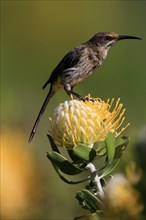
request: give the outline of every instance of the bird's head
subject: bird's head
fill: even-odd
[[[99,46],[106,48],[104,49],[108,49],[117,42],[121,40],[128,39],[139,39],[139,40],[142,38],[132,36],[122,35],[118,35],[117,33],[113,32],[102,32],[95,34],[90,40],[90,42],[94,43],[98,46],[101,47]]]

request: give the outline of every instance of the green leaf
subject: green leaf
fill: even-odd
[[[92,161],[96,156],[96,151],[92,148],[90,148],[90,147],[80,143],[81,144],[79,144],[73,148],[73,151],[75,155],[82,159],[86,161]]]
[[[91,178],[89,177],[87,178],[82,180],[76,181],[69,180],[64,177],[58,167],[58,166],[51,162],[57,174],[60,178],[62,180],[66,183],[71,184],[78,184],[89,180]]]
[[[116,148],[115,153],[115,157],[116,159],[120,159],[123,154],[124,150],[125,150],[129,143],[129,138],[125,136],[121,136],[123,137],[117,137],[115,140],[115,144]]]
[[[111,173],[114,170],[118,163],[123,153],[123,152],[126,148],[129,142],[129,138],[125,136],[121,137],[119,137],[115,138],[115,140],[113,144],[113,145],[115,148],[115,150],[114,157],[110,163],[109,163],[109,159],[108,162],[107,164],[104,164],[106,165],[99,170],[102,171],[103,175],[102,173],[102,177],[104,177]]]
[[[89,191],[85,189],[84,190],[77,192],[76,197],[77,198],[79,202],[82,207],[91,211],[92,212],[94,212],[101,209],[102,204],[100,200]]]
[[[115,135],[111,133],[108,133],[108,134],[105,140],[105,144],[107,152],[107,155],[108,163],[111,163],[113,161],[115,154]]]
[[[70,175],[75,175],[80,173],[83,172],[83,169],[81,169],[74,165],[70,162],[64,157],[60,154],[56,152],[48,152],[47,155],[48,159],[54,164],[64,173]]]
[[[114,159],[110,164],[105,167],[102,171],[103,175],[102,173],[102,178],[108,175],[114,170],[117,165],[119,161],[120,160]]]
[[[102,142],[97,143],[95,147],[97,148],[96,151],[96,155],[99,156],[104,156],[106,152],[105,142],[104,141],[100,141]]]
[[[47,134],[47,136],[50,142],[52,150],[56,152],[60,153],[58,149],[53,140],[52,136],[49,134]]]

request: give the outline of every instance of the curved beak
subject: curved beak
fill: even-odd
[[[143,40],[141,38],[133,36],[119,35],[118,40],[129,39],[136,39]]]

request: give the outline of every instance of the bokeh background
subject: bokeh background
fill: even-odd
[[[44,91],[41,90],[42,85],[46,82],[53,69],[64,55],[73,47],[87,40],[93,35],[98,32],[105,31],[113,31],[123,35],[130,35],[141,37],[143,41],[133,40],[129,40],[121,41],[111,49],[106,60],[100,69],[95,71],[93,75],[75,87],[75,91],[83,95],[90,93],[92,97],[100,97],[104,99],[115,97],[116,100],[119,96],[126,109],[126,122],[130,122],[131,126],[124,133],[131,138],[130,144],[119,165],[119,170],[124,169],[125,164],[134,159],[133,147],[137,141],[145,122],[145,14],[145,1],[140,0],[120,1],[54,1],[25,1],[1,0],[1,115],[2,113],[1,121],[2,127],[1,138],[2,146],[1,150],[2,168],[1,201],[2,199],[2,219],[72,219],[76,216],[82,214],[81,209],[75,199],[75,192],[83,188],[84,184],[73,186],[68,185],[64,183],[58,178],[46,156],[46,152],[50,150],[50,146],[46,135],[50,127],[49,119],[52,115],[55,107],[61,102],[69,98],[63,90],[60,90],[51,101],[39,125],[35,138],[31,144],[28,143],[28,138],[34,122],[49,88]]]

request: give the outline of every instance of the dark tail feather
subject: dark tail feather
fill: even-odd
[[[46,108],[48,103],[54,94],[54,92],[52,90],[51,88],[44,102],[38,115],[33,127],[29,138],[29,142],[31,142],[36,132],[37,127],[40,121],[41,117],[43,114]]]
[[[49,80],[43,85],[42,89],[45,89],[46,87],[50,82],[50,80]]]

